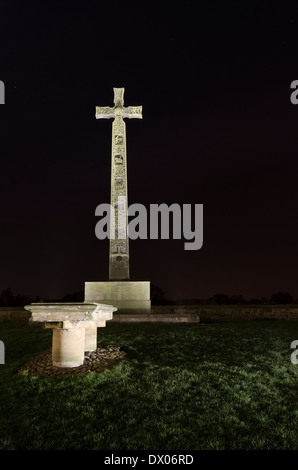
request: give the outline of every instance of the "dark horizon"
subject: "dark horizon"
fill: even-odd
[[[0,53],[0,79],[5,83],[5,105],[0,107],[1,245],[0,292],[9,287],[15,292],[46,298],[58,298],[84,289],[84,281],[108,281],[108,241],[95,238],[95,210],[98,204],[110,202],[110,176],[111,122],[95,120],[95,106],[113,106],[113,87],[125,87],[124,105],[143,105],[143,120],[126,120],[129,204],[140,202],[148,208],[150,204],[204,204],[204,245],[199,251],[184,251],[184,240],[130,240],[130,268],[132,280],[148,280],[161,288],[168,299],[208,298],[220,292],[252,298],[269,297],[276,292],[288,292],[297,299],[298,230],[297,199],[298,142],[297,131],[298,107],[291,103],[291,84],[298,76],[296,55],[298,47],[297,10],[278,2],[273,5],[263,1],[240,4],[229,2],[202,3],[198,9],[163,4],[157,8],[140,3],[136,6],[112,2],[103,6],[97,1],[86,6],[72,1],[71,7],[54,1],[46,5],[29,2],[25,5],[4,1],[0,23],[3,48]]]
[[[219,292],[208,298],[182,298],[170,299],[165,296],[161,288],[151,283],[150,290],[151,298],[151,305],[194,305],[198,304],[215,305],[285,305],[298,304],[298,298],[294,298],[289,292],[274,292],[270,297],[246,298],[242,295],[228,295],[222,292]],[[58,298],[45,298],[38,295],[30,296],[23,293],[15,293],[9,287],[0,293],[0,308],[7,307],[19,307],[27,305],[31,303],[64,302],[84,302],[84,290],[66,294]]]

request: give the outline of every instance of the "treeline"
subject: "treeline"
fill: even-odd
[[[298,304],[298,299],[296,299],[288,292],[281,291],[274,293],[269,297],[251,298],[247,299],[242,295],[229,295],[222,293],[217,293],[209,298],[183,298],[172,300],[166,298],[161,288],[151,283],[151,301],[152,305],[196,305],[200,304],[229,305],[254,304]]]
[[[218,293],[211,297],[206,299],[179,299],[173,303],[177,304],[193,305],[198,304],[231,305],[246,305],[244,304],[256,305],[289,304],[298,304],[298,299],[294,299],[294,298],[289,292],[278,292],[274,293],[269,297],[251,298],[247,299],[241,295],[232,295],[230,296],[222,293]]]
[[[26,295],[20,294],[15,295],[10,288],[6,288],[8,289],[3,290],[0,297],[0,307],[14,307],[23,306],[31,303],[35,301],[30,297]]]
[[[32,303],[45,302],[84,302],[84,291],[81,291],[66,295],[61,298],[57,299],[53,299],[43,298],[37,295],[33,298],[23,294],[16,294],[16,295],[12,292],[11,288],[6,288],[8,289],[3,290],[0,297],[0,307],[21,307]]]
[[[274,293],[268,298],[264,297],[247,299],[240,295],[229,295],[222,293],[218,293],[211,297],[206,299],[199,298],[171,300],[166,298],[161,288],[151,283],[151,301],[152,305],[196,305],[200,304],[229,305],[258,304],[298,304],[298,299],[296,299],[288,292],[282,292],[282,291]],[[42,298],[38,296],[33,298],[23,294],[14,294],[10,288],[3,290],[0,297],[0,307],[21,307],[34,302],[84,302],[84,291],[80,291],[66,295],[61,298],[53,299]]]

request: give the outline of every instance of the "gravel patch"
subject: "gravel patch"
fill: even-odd
[[[85,352],[85,358],[82,366],[71,368],[63,368],[57,367],[52,364],[52,351],[51,349],[42,353],[35,357],[25,364],[18,370],[18,374],[25,373],[30,375],[51,377],[70,376],[82,374],[87,374],[91,372],[95,372],[100,373],[114,366],[126,356],[126,353],[120,347],[111,345],[113,346],[102,346],[96,349],[95,351]]]

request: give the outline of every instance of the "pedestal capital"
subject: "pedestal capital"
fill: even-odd
[[[113,313],[117,308],[111,305],[102,304],[94,302],[86,302],[82,303],[33,303],[24,307],[27,310],[31,312],[31,321],[36,322],[44,322],[48,328],[50,323],[53,323],[53,328],[61,328],[62,327],[67,328],[74,327],[79,323],[89,321],[94,321],[100,323],[112,319]],[[58,322],[61,326],[58,326]]]

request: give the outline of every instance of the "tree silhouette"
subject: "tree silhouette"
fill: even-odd
[[[289,304],[293,303],[294,300],[292,295],[290,293],[286,292],[278,292],[271,295],[271,301],[276,304]]]
[[[160,287],[155,285],[152,283],[150,283],[150,291],[151,303],[157,305],[165,304],[168,303],[166,299],[163,291]]]
[[[1,294],[1,298],[0,300],[1,306],[6,307],[14,306],[15,304],[15,297],[11,289],[12,288],[8,288],[4,290],[3,290]]]
[[[221,293],[218,293],[214,295],[212,299],[213,302],[219,305],[226,304],[230,303],[229,302],[229,296],[225,294]]]

